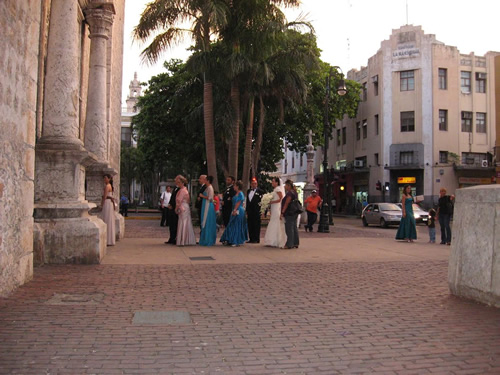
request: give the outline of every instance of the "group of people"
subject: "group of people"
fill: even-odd
[[[244,185],[232,176],[228,176],[226,180],[226,188],[220,201],[212,186],[213,176],[201,175],[199,179],[200,186],[195,204],[199,216],[200,230],[199,242],[196,242],[192,223],[189,194],[186,187],[187,181],[184,177],[179,175],[175,179],[175,188],[171,191],[168,187],[160,198],[162,209],[162,217],[160,225],[169,225],[170,237],[166,244],[175,244],[179,246],[185,246],[198,244],[202,246],[212,246],[216,244],[218,228],[218,215],[222,220],[224,230],[219,240],[223,245],[236,247],[246,243],[260,243],[261,221],[261,201],[265,192],[258,187],[257,179],[252,179],[250,188],[245,196],[242,190]],[[273,198],[270,203],[270,221],[266,231],[264,241],[266,246],[291,249],[299,247],[299,237],[296,224],[298,213],[293,211],[292,202],[299,199],[293,182],[289,180],[283,185],[279,178],[273,178]]]
[[[447,191],[445,188],[441,188],[437,206],[437,210],[431,209],[429,211],[429,217],[427,223],[430,243],[435,243],[436,232],[435,229],[435,224],[436,218],[438,218],[441,230],[441,245],[451,245],[451,230],[450,223],[453,209],[454,195],[447,195]],[[411,185],[406,185],[403,190],[402,201],[402,218],[396,236],[396,240],[403,240],[407,242],[412,242],[417,239],[416,222],[414,215],[413,208],[414,198],[411,193]]]

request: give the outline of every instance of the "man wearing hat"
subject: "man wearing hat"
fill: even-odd
[[[261,219],[260,204],[264,191],[258,188],[258,183],[255,177],[250,181],[251,188],[247,192],[246,210],[247,212],[247,221],[249,236],[249,243],[260,243]]]
[[[318,214],[318,210],[322,204],[322,200],[318,195],[316,190],[312,190],[311,196],[310,196],[305,200],[304,204],[306,208],[307,216],[307,224],[305,227],[306,233],[309,230],[311,233],[313,230],[313,226],[317,219]]]

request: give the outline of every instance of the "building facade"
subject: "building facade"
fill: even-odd
[[[0,27],[3,36],[0,41],[0,72],[2,79],[0,86],[1,137],[0,164],[0,295],[5,295],[32,277],[34,264],[53,263],[98,263],[106,253],[106,224],[90,211],[100,203],[103,189],[103,173],[114,174],[115,187],[119,187],[120,120],[123,44],[124,0],[4,0],[0,9]],[[123,219],[117,213],[118,233],[123,237]]]
[[[348,72],[347,77],[362,84],[361,101],[356,118],[336,122],[329,156],[333,174],[333,193],[337,200],[340,211],[347,212],[359,211],[360,202],[399,201],[403,186],[410,183],[414,194],[425,196],[424,205],[430,206],[436,203],[440,188],[444,187],[452,194],[457,188],[494,182],[495,165],[494,158],[496,139],[496,94],[495,83],[498,79],[494,61],[500,53],[490,52],[483,56],[461,54],[456,47],[448,46],[438,41],[434,35],[427,34],[418,26],[407,25],[393,31],[389,39],[382,42],[379,51],[369,59],[366,67]]]

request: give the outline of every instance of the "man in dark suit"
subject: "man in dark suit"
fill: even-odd
[[[176,244],[176,239],[178,223],[178,216],[176,212],[176,196],[179,189],[177,185],[172,191],[168,206],[168,210],[169,218],[168,216],[169,224],[169,228],[170,236],[169,240],[164,243],[167,244]]]
[[[197,209],[200,222],[201,224],[201,214],[202,202],[202,198],[199,197],[199,194],[201,194],[205,191],[206,187],[206,181],[207,175],[200,175],[199,180],[200,189],[199,190],[197,195],[197,199],[195,204],[195,208]]]
[[[235,194],[233,186],[235,179],[233,176],[228,176],[226,179],[226,185],[227,187],[223,195],[223,199],[221,203],[222,205],[222,213],[224,225],[226,228],[230,220],[232,209],[232,198]]]
[[[251,187],[247,193],[246,209],[247,213],[247,220],[249,236],[249,243],[260,243],[261,219],[260,204],[264,191],[259,188],[257,181],[254,177],[251,181]]]

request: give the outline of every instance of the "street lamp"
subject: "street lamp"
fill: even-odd
[[[330,81],[335,69],[336,71],[340,71],[341,78],[337,88],[337,93],[339,96],[343,96],[348,92],[345,84],[343,72],[339,66],[335,66],[330,68],[329,74],[326,79],[326,88],[324,114],[324,144],[323,148],[324,154],[323,163],[323,178],[325,189],[325,195],[321,211],[320,222],[318,228],[318,232],[325,233],[329,233],[329,225],[333,225],[333,221],[330,206],[331,199],[330,196],[330,187],[328,165],[328,150],[330,129],[329,118]]]

